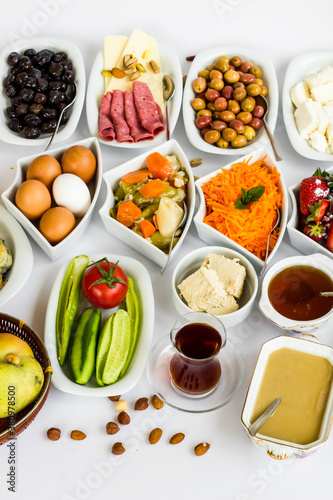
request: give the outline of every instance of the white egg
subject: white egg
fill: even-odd
[[[87,186],[83,180],[74,174],[66,173],[58,176],[54,181],[52,189],[54,199],[57,205],[64,207],[71,211],[76,217],[83,217],[87,211],[91,203],[91,198],[89,190]]]

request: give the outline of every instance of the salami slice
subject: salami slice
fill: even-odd
[[[112,92],[108,92],[102,96],[99,113],[99,117],[98,126],[99,135],[103,140],[108,141],[113,141],[115,138],[115,133],[110,114],[112,98]]]
[[[134,81],[133,84],[134,100],[140,121],[143,127],[150,132],[155,136],[161,132],[165,130],[165,128],[161,119],[162,115],[160,107],[156,103],[150,90],[148,85],[144,82]]]
[[[125,112],[126,121],[130,129],[131,135],[136,143],[141,141],[148,140],[154,140],[154,134],[149,132],[144,128],[141,125],[134,101],[134,94],[130,89],[124,92]]]
[[[114,128],[116,134],[116,138],[119,143],[126,142],[132,143],[134,140],[130,134],[130,130],[127,124],[125,119],[124,102],[124,92],[116,88],[113,92],[111,107],[111,117]]]

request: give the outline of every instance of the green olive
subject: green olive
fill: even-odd
[[[227,110],[228,110],[235,114],[235,115],[240,112],[240,106],[239,102],[233,99],[231,99],[228,101]]]
[[[262,86],[261,89],[260,96],[261,94],[264,98],[268,93],[268,90],[266,86]]]
[[[229,62],[225,59],[221,57],[216,60],[214,64],[214,68],[224,74],[225,73],[229,70]]]
[[[249,141],[253,140],[256,134],[255,130],[250,126],[249,125],[245,125],[244,129],[243,134],[246,138]]]
[[[237,119],[238,119],[243,122],[244,125],[248,124],[252,119],[252,115],[251,112],[243,111],[241,111],[241,112],[237,114]]]
[[[221,136],[220,132],[216,130],[211,130],[207,132],[206,132],[204,136],[204,140],[209,143],[212,144],[216,143],[220,138]]]
[[[216,143],[216,146],[220,147],[218,148],[223,148],[223,149],[228,147],[229,143],[225,139],[221,137]]]
[[[207,70],[202,70],[201,72],[200,70],[199,77],[202,77],[206,79],[206,80],[210,80],[209,79],[210,72]]]
[[[195,111],[198,111],[204,109],[206,106],[206,104],[204,100],[200,98],[194,98],[191,103],[192,106]]]
[[[206,70],[210,72],[215,69],[215,68],[214,64],[209,64],[211,65],[207,66]]]
[[[240,134],[241,135],[237,135],[236,138],[231,141],[231,146],[235,148],[241,148],[247,145],[247,139],[244,135]]]
[[[213,115],[213,119],[215,120],[219,120],[220,118],[220,113],[222,112],[218,111],[214,111],[212,117]]]
[[[239,81],[240,77],[240,75],[236,72],[238,71],[230,70],[224,74],[224,78],[225,82],[230,83],[235,83]]]
[[[223,89],[224,85],[224,83],[222,79],[218,78],[213,78],[209,83],[209,87],[215,90],[220,91]]]
[[[260,68],[255,66],[249,69],[249,73],[250,73],[256,77],[257,78],[261,78],[262,76],[262,72]]]
[[[247,98],[246,98],[242,101],[241,102],[241,107],[242,111],[250,112],[250,114],[253,110],[255,105],[254,104],[251,99]]]
[[[259,95],[261,93],[262,87],[253,83],[251,84],[249,84],[246,88],[247,94],[252,97],[255,96]]]
[[[196,116],[198,117],[203,116],[212,116],[212,111],[206,108],[204,109],[202,109],[198,111]]]
[[[256,78],[254,82],[256,84],[260,86],[264,86],[262,85],[264,84],[262,79],[258,78]]]
[[[207,86],[207,82],[205,78],[199,76],[193,81],[192,85],[193,91],[199,94],[205,91]]]
[[[234,140],[237,136],[237,132],[233,129],[228,127],[222,131],[222,136],[224,140],[230,142]]]
[[[246,98],[247,92],[244,87],[237,87],[233,92],[233,99],[235,99],[237,101],[241,101]],[[239,83],[241,83],[240,81]]]
[[[207,109],[211,110],[210,111],[214,112],[215,110],[214,102],[209,102],[207,105]]]
[[[215,69],[211,71],[209,75],[210,80],[212,80],[216,78],[223,79],[223,75],[221,71]]]
[[[233,56],[235,57],[232,57],[230,61],[231,65],[232,65],[236,68],[240,67],[242,63],[242,61],[241,57],[237,56]]]
[[[227,110],[220,112],[220,119],[223,121],[227,122],[227,123],[235,119],[235,115],[232,111],[228,110]]]
[[[233,89],[240,88],[245,88],[245,84],[243,82],[239,81],[240,82],[237,82],[233,84],[232,85]]]

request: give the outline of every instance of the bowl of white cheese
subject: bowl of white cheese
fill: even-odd
[[[258,279],[255,269],[248,259],[236,251],[226,247],[218,246],[205,246],[189,253],[180,261],[173,272],[172,281],[172,298],[174,306],[180,315],[193,311],[203,311],[217,316],[222,322],[226,328],[234,326],[245,320],[253,309],[258,289]]]

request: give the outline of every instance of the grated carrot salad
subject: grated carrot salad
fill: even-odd
[[[206,205],[206,214],[204,222],[231,239],[261,259],[265,258],[268,234],[276,222],[277,214],[276,209],[282,207],[282,195],[277,185],[280,175],[275,168],[271,170],[264,163],[265,157],[249,165],[251,159],[233,164],[230,169],[224,169],[209,181],[201,186],[205,197]],[[241,198],[241,187],[247,191],[252,188],[261,185],[265,185],[265,191],[259,200],[248,205],[246,210],[235,209],[236,198]],[[278,238],[280,229],[276,228],[270,237],[269,252],[273,249]]]

